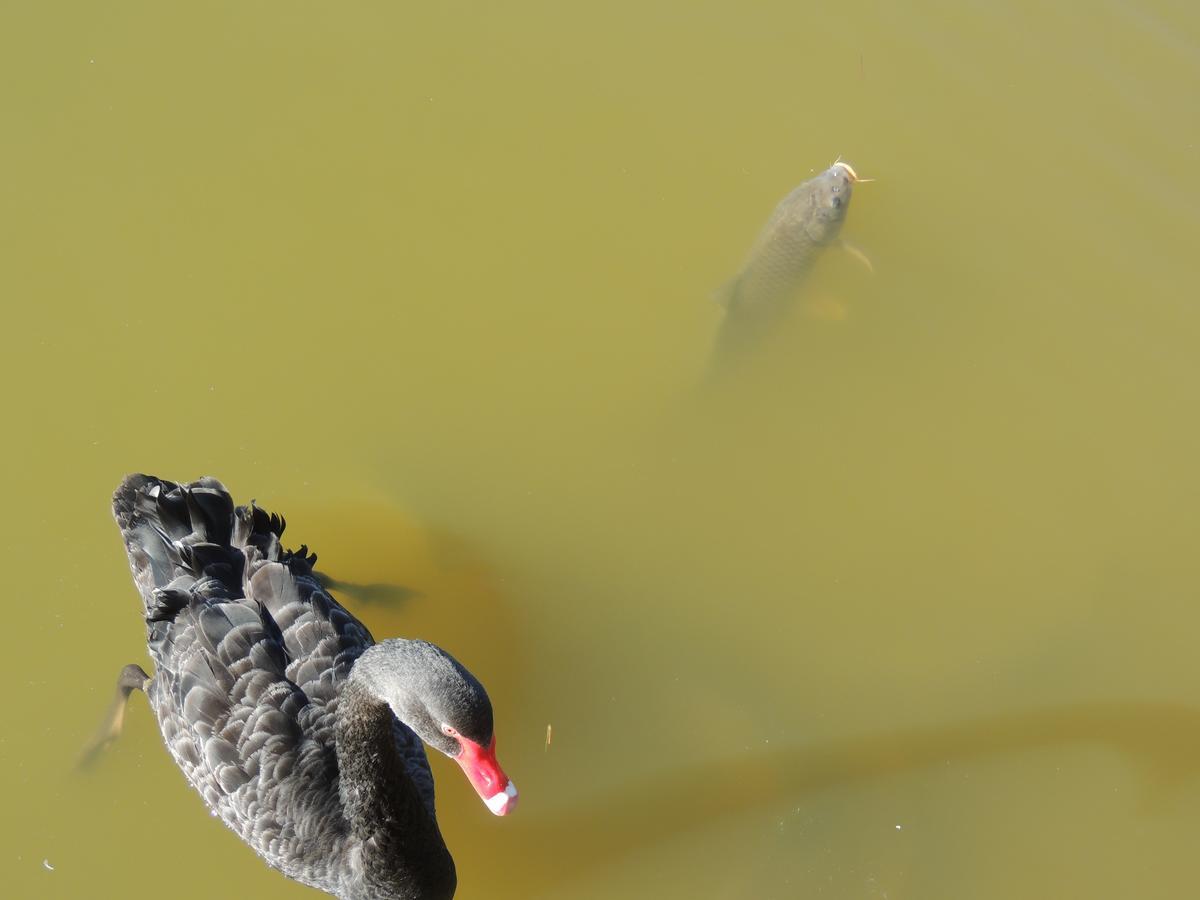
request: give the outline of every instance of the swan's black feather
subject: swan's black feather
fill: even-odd
[[[221,482],[208,477],[186,485],[133,474],[115,491],[113,506],[143,603],[149,648],[157,669],[147,691],[170,754],[211,809],[269,863],[297,880],[336,894],[354,880],[358,856],[343,809],[334,736],[339,693],[358,657],[374,642],[368,630],[321,587],[311,569],[316,558],[305,545],[293,554],[279,545],[286,521],[253,505],[236,508]],[[431,818],[434,810],[433,783],[422,742],[397,719],[392,729],[409,776]],[[352,895],[365,897],[408,896],[367,888]]]

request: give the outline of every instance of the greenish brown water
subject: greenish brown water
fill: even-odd
[[[404,586],[389,603],[348,603],[378,635],[421,635],[446,645],[486,681],[497,708],[501,760],[523,792],[517,816],[494,820],[452,766],[438,764],[440,821],[459,866],[461,898],[843,898],[1180,897],[1195,892],[1192,854],[1200,836],[1200,613],[1197,601],[1200,164],[1200,7],[1183,3],[841,4],[540,4],[412,9],[383,4],[211,4],[202,11],[144,3],[7,5],[0,10],[2,378],[5,416],[5,713],[0,731],[0,876],[9,897],[304,897],[205,813],[167,757],[144,703],[134,703],[126,736],[88,778],[69,771],[125,662],[145,661],[137,603],[107,503],[124,472],[222,477],[238,496],[280,511],[338,579]],[[696,391],[721,311],[707,297],[732,274],[778,198],[841,153],[877,182],[858,187],[843,234],[872,256],[874,276],[832,254],[807,287],[849,311],[834,323],[797,313],[743,378],[711,396]]]

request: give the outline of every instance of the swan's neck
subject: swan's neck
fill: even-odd
[[[355,840],[352,895],[391,897],[418,900],[450,900],[456,884],[454,865],[437,826],[407,770],[397,746],[394,730],[395,717],[387,703],[369,686],[369,679],[355,676],[354,670],[340,693],[336,730],[336,745],[339,769],[339,790],[345,817]]]

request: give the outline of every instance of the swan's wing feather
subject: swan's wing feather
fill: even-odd
[[[368,630],[321,587],[311,569],[315,559],[304,546],[294,553],[281,547],[284,520],[253,505],[235,508],[220,481],[206,479],[183,485],[139,475],[129,477],[114,494],[114,511],[144,605],[150,650],[157,669],[148,691],[169,751],[211,808],[267,861],[309,884],[324,887],[337,883],[338,874],[329,868],[348,832],[338,793],[338,771],[333,733],[339,689],[359,655],[374,642]],[[433,783],[422,743],[409,728],[395,721],[396,743],[429,810],[433,812]]]
[[[311,566],[294,557],[287,563],[253,560],[252,556],[245,593],[260,604],[279,628],[281,646],[286,658],[286,676],[300,688],[313,704],[327,710],[331,727],[340,685],[348,676],[353,663],[373,641],[367,629],[323,588],[311,571]],[[404,724],[395,719],[393,728],[397,743],[407,769],[430,813],[434,815],[434,782],[423,742]]]
[[[279,642],[286,664],[285,675],[302,689],[313,702],[327,704],[335,702],[340,684],[348,677],[353,663],[373,641],[368,630],[325,592],[307,567],[295,562],[288,564],[266,560],[253,560],[247,568],[248,576],[245,591],[248,598],[259,604],[279,629]]]
[[[209,806],[270,863],[310,858],[311,848],[335,842],[345,829],[337,792],[337,767],[333,743],[331,711],[314,703],[286,676],[287,660],[278,639],[279,630],[264,611],[242,598],[226,600],[194,592],[192,602],[179,611],[169,626],[150,691],[170,753]]]
[[[265,551],[285,560],[291,558],[277,543],[283,520],[259,511],[236,510],[220,483],[211,478],[183,486],[145,476],[130,476],[114,494],[114,508],[145,609],[149,648],[157,669],[147,691],[170,754],[213,811],[274,866],[311,856],[330,859],[330,853],[309,854],[318,845],[327,849],[346,832],[337,790],[337,768],[332,735],[332,710],[311,700],[288,676],[289,661],[280,629],[266,608],[244,592],[245,546],[259,557]],[[319,879],[323,874],[313,869],[308,876]]]

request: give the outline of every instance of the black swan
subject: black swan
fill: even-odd
[[[492,813],[503,816],[514,809],[518,793],[496,761],[492,706],[482,685],[448,653],[425,641],[396,639],[375,643],[369,631],[323,589],[313,571],[316,555],[281,548],[284,520],[253,505],[236,507],[223,485],[212,477],[181,485],[145,475],[129,475],[114,494],[113,506],[144,607],[154,677],[133,664],[122,671],[109,737],[118,732],[124,701],[134,689],[145,689],[171,755],[211,810],[272,866],[291,878],[347,900],[449,900],[456,890],[455,867],[435,820],[433,780],[422,741],[455,759]]]

